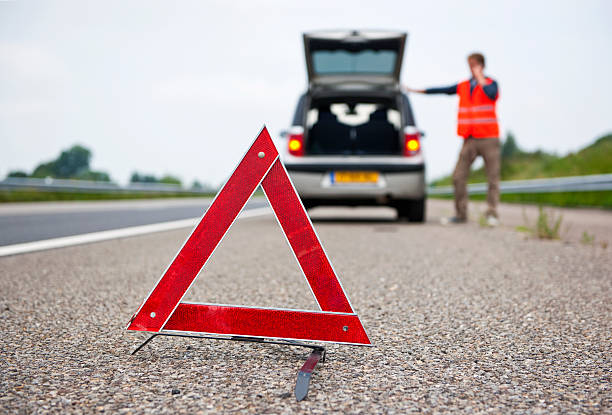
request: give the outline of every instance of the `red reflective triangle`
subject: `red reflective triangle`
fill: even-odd
[[[210,335],[236,336],[306,340],[369,345],[370,341],[357,315],[353,310],[319,240],[265,126],[216,197],[205,214],[147,298],[128,324],[127,330],[167,333],[186,332]],[[322,311],[306,311],[281,309],[182,303],[182,299],[246,203],[260,184],[263,188],[281,227]]]

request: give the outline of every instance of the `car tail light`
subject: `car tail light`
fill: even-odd
[[[303,134],[290,134],[289,137],[288,144],[289,154],[296,156],[304,156],[304,138]]]
[[[421,148],[420,139],[420,135],[417,131],[416,133],[404,133],[404,141],[403,152],[404,156],[409,156],[407,157],[413,156],[419,154]]]

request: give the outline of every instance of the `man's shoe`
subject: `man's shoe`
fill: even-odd
[[[454,216],[449,218],[445,217],[441,218],[440,222],[441,222],[442,225],[455,224],[462,224],[467,222],[467,219]]]
[[[492,215],[488,215],[486,218],[486,222],[488,226],[492,227],[496,227],[500,225],[499,219]]]

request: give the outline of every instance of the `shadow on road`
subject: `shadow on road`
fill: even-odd
[[[406,224],[409,222],[400,222],[392,218],[384,218],[362,217],[364,218],[356,217],[343,217],[339,216],[337,217],[311,217],[311,221],[314,223],[341,223],[345,224],[356,223],[373,224],[371,223],[380,224],[380,223],[387,224]]]
[[[396,220],[396,213],[394,209],[383,207],[318,207],[309,209],[308,213],[313,223],[362,224],[391,224],[396,225],[405,224],[409,222],[400,222]]]

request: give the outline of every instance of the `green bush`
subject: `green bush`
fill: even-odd
[[[541,151],[527,152],[520,150],[512,134],[510,132],[502,146],[501,180],[505,181],[512,180],[526,180],[530,179],[612,173],[612,134],[608,134],[599,138],[592,144],[575,153],[570,153],[563,157]],[[470,172],[469,183],[477,183],[486,182],[486,175],[483,167]],[[437,186],[452,185],[452,178],[450,175],[434,181],[432,185]]]
[[[553,212],[548,212],[541,206],[539,206],[539,212],[534,233],[538,238],[543,239],[560,239],[560,228],[562,220],[562,215],[555,216]]]

